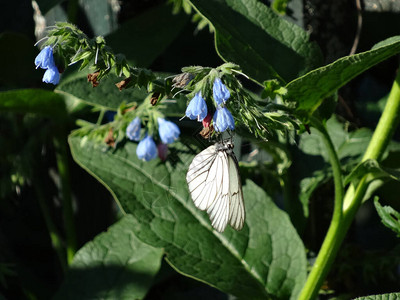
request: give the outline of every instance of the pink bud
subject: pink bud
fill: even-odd
[[[211,122],[212,118],[211,114],[209,112],[205,118],[204,118],[202,122],[203,126],[203,127],[208,128]]]
[[[157,145],[158,153],[158,157],[163,161],[167,160],[168,148],[167,144],[161,143]]]

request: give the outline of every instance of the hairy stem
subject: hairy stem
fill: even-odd
[[[365,174],[356,187],[353,183],[348,189],[344,197],[343,204],[341,199],[339,203],[338,191],[341,189],[337,187],[338,182],[335,178],[335,207],[332,221],[315,263],[310,273],[306,283],[300,295],[299,299],[305,300],[314,299],[317,295],[320,288],[327,275],[348,230],[363,199],[369,183],[369,175]],[[400,116],[400,72],[399,72],[392,87],[387,103],[374,133],[362,160],[373,159],[380,160],[399,122]],[[329,153],[333,169],[335,163],[331,153]],[[340,207],[340,215],[338,211]]]

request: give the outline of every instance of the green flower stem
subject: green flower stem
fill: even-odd
[[[54,139],[54,143],[56,151],[56,156],[58,171],[61,181],[61,191],[62,195],[63,215],[66,234],[66,238],[67,244],[66,248],[67,252],[67,261],[70,265],[77,249],[77,243],[76,232],[73,213],[71,192],[69,179],[68,156],[67,146],[66,142],[67,138],[65,131],[65,128],[59,124],[58,133]]]
[[[105,108],[101,108],[96,125],[100,126],[103,120],[106,110]]]
[[[326,148],[332,168],[334,181],[335,190],[335,194],[334,209],[332,221],[337,222],[341,221],[342,215],[342,208],[344,192],[344,187],[341,166],[336,150],[330,137],[324,125],[315,117],[311,117],[310,121],[312,126],[317,129],[320,133],[324,144]]]
[[[304,300],[314,299],[317,295],[319,290],[329,271],[331,265],[352,222],[357,211],[361,204],[370,181],[367,173],[357,185],[351,185],[345,194],[342,209],[342,200],[338,198],[337,191],[340,189],[336,186],[338,181],[335,178],[335,207],[332,221],[315,263],[301,292],[299,299]],[[380,160],[400,120],[400,72],[399,72],[392,87],[386,106],[362,160],[373,159]],[[335,159],[328,147],[329,154],[333,169],[337,168]],[[336,211],[340,201],[340,214]]]
[[[340,162],[332,141],[324,125],[316,118],[312,117],[310,121],[313,127],[319,131],[328,153],[333,172],[335,191],[335,205],[331,223],[327,233],[326,238],[321,248],[317,258],[305,285],[302,290],[299,299],[309,300],[314,298],[317,294],[329,270],[335,256],[340,245],[336,243],[335,239],[329,238],[343,231],[341,229],[342,221],[342,207],[344,192],[343,180]]]

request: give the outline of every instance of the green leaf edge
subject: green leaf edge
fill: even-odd
[[[301,116],[310,115],[319,107],[326,97],[328,97],[334,93],[338,89],[343,86],[356,77],[370,68],[379,63],[400,52],[400,36],[394,36],[378,43],[371,48],[371,50],[348,56],[343,57],[337,60],[332,63],[313,70],[289,82],[285,87],[288,91],[286,96],[287,101],[296,103],[296,110]],[[330,70],[337,65],[345,61],[350,60],[357,61],[364,55],[373,53],[379,51],[383,48],[392,46],[397,43],[397,51],[386,56],[366,68],[364,68],[344,81],[337,81],[341,84],[336,85],[334,89],[321,93],[317,102],[313,104],[307,105],[302,104],[301,101],[304,98],[308,98],[308,96],[301,92],[299,87],[304,85],[303,81],[315,76],[313,75],[319,73],[319,77],[323,77],[324,73],[329,73]]]

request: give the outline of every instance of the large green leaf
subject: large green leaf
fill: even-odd
[[[392,293],[388,294],[372,295],[371,295],[363,297],[356,298],[353,300],[398,300],[400,297],[400,293]]]
[[[108,231],[99,235],[92,241],[87,243],[77,252],[71,265],[65,281],[54,299],[141,299],[145,296],[153,281],[154,277],[160,268],[163,251],[162,249],[152,247],[140,241],[135,235],[133,228],[136,222],[132,216],[126,215],[119,221],[108,229]]]
[[[60,117],[66,115],[66,109],[63,97],[58,94],[51,91],[36,89],[22,89],[20,90],[13,90],[2,92],[0,92],[0,111],[6,111],[22,113],[36,113],[42,115],[53,117]]]
[[[123,210],[133,215],[134,223],[132,229],[137,237],[146,243],[165,249],[166,259],[177,271],[213,286],[225,292],[247,299],[263,299],[273,296],[279,299],[295,299],[299,290],[304,283],[306,275],[306,259],[303,245],[285,212],[278,209],[267,195],[251,181],[247,181],[244,190],[247,213],[246,225],[242,231],[238,232],[228,227],[222,235],[212,229],[207,214],[195,208],[189,196],[185,176],[189,164],[193,157],[189,147],[179,143],[171,144],[169,158],[164,164],[157,159],[149,162],[139,161],[136,156],[136,144],[127,142],[123,147],[105,153],[103,145],[96,145],[92,141],[72,135],[69,140],[73,157],[80,165],[93,175],[109,189]]]
[[[375,45],[371,50],[350,56],[343,57],[330,64],[314,70],[301,77],[294,80],[287,84],[288,93],[286,94],[288,100],[295,103],[299,114],[308,115],[315,111],[325,98],[332,95],[338,89],[346,84],[352,79],[378,63],[400,52],[400,36],[396,36],[388,39]]]
[[[322,61],[320,51],[317,45],[309,41],[309,35],[302,29],[279,16],[271,8],[256,0],[190,0],[196,9],[214,25],[216,46],[219,53],[226,61],[230,61],[240,65],[245,73],[259,82],[279,76],[287,82],[308,71],[320,65]]]
[[[132,88],[120,90],[114,85],[123,79],[111,74],[110,75],[102,79],[100,83],[97,87],[92,87],[90,83],[87,82],[87,78],[82,76],[75,76],[64,81],[59,85],[57,87],[55,91],[73,100],[79,100],[87,103],[91,105],[98,105],[111,110],[117,110],[121,103],[125,101],[126,103],[135,102],[141,103],[148,95],[146,88]]]
[[[117,30],[106,37],[107,44],[112,47],[116,53],[123,53],[126,57],[134,66],[141,67],[149,67],[159,55],[163,53],[168,46],[173,42],[183,29],[189,18],[184,14],[172,15],[171,6],[163,4],[152,8],[134,18],[123,23]]]
[[[92,31],[94,36],[104,36],[108,34],[117,28],[118,24],[117,16],[119,12],[113,6],[112,2],[107,0],[86,0],[81,2],[80,8],[84,13],[85,17]],[[69,20],[73,23],[74,21]]]
[[[69,106],[76,105],[77,102],[82,101],[85,103],[96,106],[100,106],[109,110],[117,110],[122,102],[128,103],[135,102],[139,104],[143,102],[149,94],[145,88],[131,88],[120,90],[114,84],[122,79],[112,74],[102,79],[100,85],[94,88],[87,81],[86,76],[84,77],[80,74],[74,74],[57,86],[55,92],[62,94],[66,99]],[[169,99],[169,101],[163,101],[162,104],[164,104],[158,108],[167,116],[172,117],[183,117],[186,108],[187,98],[183,95],[178,95],[173,99]],[[158,79],[166,78],[166,76],[159,72]],[[67,107],[71,112],[72,108]]]
[[[43,15],[47,13],[50,9],[62,2],[65,0],[37,0],[37,2],[39,6],[40,10]]]

